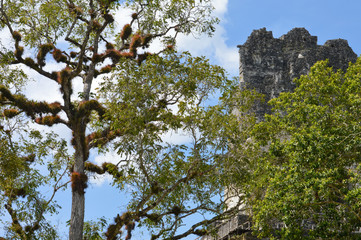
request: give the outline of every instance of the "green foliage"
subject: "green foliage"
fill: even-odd
[[[162,32],[167,31],[169,27],[169,22],[176,21],[183,23],[189,21],[189,15],[193,16],[189,24],[180,24],[174,27],[175,30],[186,34],[190,34],[194,31],[196,32],[207,33],[211,35],[214,31],[214,25],[219,21],[214,18],[204,18],[204,16],[209,16],[213,9],[213,7],[210,0],[197,1],[191,0],[181,0],[171,1],[153,0],[149,1],[139,0],[127,0],[126,3],[132,9],[136,12],[140,12],[137,18],[140,28],[147,33]],[[182,8],[182,12],[178,10]]]
[[[59,207],[57,203],[53,199],[52,193],[45,194],[41,189],[46,188],[54,188],[54,192],[65,188],[63,178],[69,157],[66,154],[66,143],[62,140],[56,141],[57,135],[52,133],[44,134],[34,130],[30,130],[26,123],[21,115],[11,119],[1,118],[0,143],[0,214],[3,215],[6,213],[10,215],[10,221],[6,220],[7,218],[0,220],[2,226],[6,226],[7,237],[14,239],[54,239],[57,235],[55,229],[44,217],[45,214],[51,215],[56,214]],[[24,229],[18,227],[24,225]]]
[[[360,199],[361,195],[360,181],[361,127],[359,123],[361,111],[361,58],[354,64],[350,64],[346,73],[335,71],[327,65],[327,61],[318,62],[312,67],[309,76],[302,76],[296,80],[297,87],[293,93],[282,93],[278,98],[271,100],[270,104],[274,107],[275,114],[266,116],[266,120],[258,124],[253,132],[256,143],[264,148],[262,156],[258,161],[258,166],[255,170],[253,189],[254,194],[250,199],[256,229],[260,231],[260,236],[273,236],[284,239],[351,239],[351,232],[361,227]],[[287,227],[279,231],[272,228],[277,221],[284,223]],[[306,230],[307,224],[313,224],[314,229]]]
[[[101,218],[97,221],[86,221],[84,224],[84,240],[101,240],[105,238],[104,234],[103,234],[105,230],[108,225],[107,221],[105,218]]]
[[[2,11],[5,11],[9,20],[13,22],[17,22],[17,26],[14,23],[13,27],[17,27],[17,29],[23,36],[23,41],[28,45],[32,47],[36,47],[43,43],[55,43],[65,32],[67,27],[69,27],[71,23],[71,19],[68,15],[68,11],[63,2],[61,2],[54,0],[48,1],[3,1],[2,6]]]
[[[239,127],[240,119],[231,113],[238,99],[236,83],[227,79],[223,69],[208,63],[204,58],[196,57],[191,57],[189,53],[179,53],[170,51],[161,56],[151,56],[140,66],[134,65],[131,61],[124,59],[111,77],[107,78],[100,84],[98,101],[102,101],[108,110],[105,116],[110,128],[114,131],[122,132],[121,137],[115,140],[113,146],[127,160],[119,163],[119,167],[123,174],[117,178],[113,175],[115,185],[121,189],[126,188],[133,196],[128,209],[138,216],[137,224],[146,225],[155,236],[162,238],[171,238],[177,236],[177,230],[189,215],[196,213],[203,214],[211,212],[216,215],[221,214],[225,205],[222,198],[227,174],[225,168],[226,162],[234,161],[234,158],[226,154],[229,150],[229,135],[234,139],[241,135]],[[176,143],[165,136],[169,131],[181,133],[189,138],[183,143]],[[208,100],[216,90],[223,92],[222,104],[212,106]],[[105,125],[97,126],[99,122],[95,121],[94,126],[101,129]],[[231,101],[234,105],[230,106]]]
[[[204,0],[199,2],[186,0],[169,1],[151,0],[101,1],[92,1],[90,5],[88,1],[77,0],[68,2],[61,2],[54,0],[38,1],[17,1],[4,1],[1,7],[8,19],[12,24],[13,29],[19,31],[23,36],[22,41],[28,46],[36,48],[45,43],[51,43],[55,45],[61,38],[69,37],[76,41],[80,42],[89,29],[86,20],[90,12],[97,12],[97,16],[94,20],[100,26],[109,21],[108,27],[104,32],[105,36],[113,38],[116,33],[113,15],[119,10],[124,9],[130,9],[135,12],[138,18],[132,19],[129,15],[129,22],[132,21],[133,27],[138,33],[162,36],[162,41],[167,45],[175,43],[175,37],[168,31],[172,30],[186,34],[205,33],[211,35],[214,31],[214,25],[218,23],[218,19],[210,17],[213,7],[210,0]],[[89,41],[91,44],[86,47],[92,46],[93,41]],[[93,39],[96,35],[89,36]],[[120,38],[117,44],[121,44]],[[1,27],[5,27],[3,22]]]

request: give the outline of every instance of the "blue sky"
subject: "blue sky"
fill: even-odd
[[[214,0],[215,14],[220,18],[221,22],[216,31],[213,38],[207,38],[202,36],[196,40],[192,37],[180,37],[178,50],[187,50],[196,55],[204,55],[210,58],[211,62],[222,66],[233,76],[238,76],[238,52],[237,45],[244,43],[253,30],[265,27],[268,31],[272,31],[274,37],[279,37],[295,27],[305,27],[311,34],[318,37],[318,44],[322,44],[327,40],[341,38],[348,40],[349,44],[357,55],[361,55],[361,0],[283,0]],[[86,219],[96,219],[104,215],[112,219],[117,213],[122,212],[127,201],[124,197],[124,193],[120,193],[109,186],[108,181],[92,185],[87,189],[86,198]],[[67,233],[62,223],[69,219],[70,211],[70,192],[68,190],[59,194],[58,198],[63,207],[59,215],[53,217],[55,225],[59,222],[65,237]],[[47,92],[41,93],[39,86],[35,84],[30,96],[47,96]],[[42,91],[48,91],[44,87]],[[96,160],[94,154],[92,158]]]
[[[361,29],[360,25],[361,19],[361,1],[355,0],[347,0],[343,1],[331,0],[297,0],[274,0],[270,1],[264,0],[230,0],[228,3],[228,10],[225,16],[226,22],[225,27],[228,38],[227,43],[231,45],[235,44],[239,41],[243,42],[253,29],[265,27],[273,32],[275,37],[279,37],[294,27],[304,27],[313,35],[318,36],[319,44],[323,44],[328,39],[342,38],[347,39],[349,43],[356,53],[361,54]]]
[[[273,36],[277,38],[286,33],[295,27],[304,27],[313,35],[318,37],[318,44],[322,45],[326,40],[341,38],[348,40],[350,46],[358,56],[361,54],[361,1],[357,0],[347,0],[343,1],[335,0],[227,0],[215,0],[216,13],[221,20],[213,39],[209,40],[211,43],[206,46],[211,48],[204,49],[201,44],[190,49],[195,54],[203,54],[207,56],[214,62],[224,67],[233,75],[238,75],[238,56],[236,46],[244,43],[253,30],[265,27],[269,31],[273,31]],[[217,54],[217,50],[226,55],[225,58]]]

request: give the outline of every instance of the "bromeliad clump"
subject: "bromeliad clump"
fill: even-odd
[[[122,32],[121,31],[120,36],[123,41],[127,39],[128,39],[132,32],[132,28],[131,28],[130,24],[125,24],[127,25],[124,25]]]
[[[53,57],[58,63],[61,62],[65,62],[67,61],[67,57],[63,54],[61,50],[57,49],[54,49],[53,53]]]
[[[16,116],[20,113],[17,109],[5,109],[3,112],[3,116],[7,118],[12,118]]]
[[[40,45],[39,50],[37,56],[37,61],[40,66],[45,66],[45,58],[48,53],[55,48],[54,47],[52,44],[48,43],[47,43],[45,44]]]
[[[88,178],[86,174],[84,174],[77,172],[72,172],[71,179],[72,184],[71,185],[73,191],[75,192],[84,193],[86,188],[87,188],[87,182]]]

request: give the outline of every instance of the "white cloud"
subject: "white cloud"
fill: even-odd
[[[227,11],[228,0],[213,0],[213,5],[215,9],[214,13],[215,13],[216,16],[220,17],[224,15]]]
[[[13,43],[13,41],[10,34],[9,30],[6,28],[4,28],[0,30],[0,41],[1,45],[3,45],[5,47],[9,48],[10,46],[14,46]]]
[[[231,47],[226,44],[227,38],[226,32],[222,24],[226,21],[225,17],[227,10],[228,0],[213,0],[213,4],[215,8],[214,15],[220,19],[220,24],[216,26],[216,30],[211,38],[205,35],[200,36],[199,38],[195,38],[191,35],[187,36],[181,35],[177,41],[180,50],[186,50],[190,52],[194,55],[202,55],[212,59],[212,62],[221,66],[227,70],[231,75],[238,75],[238,51],[236,46],[231,46]]]
[[[115,152],[108,152],[102,155],[97,155],[94,160],[95,163],[99,165],[103,164],[105,162],[109,163],[118,164],[124,157],[120,155]]]
[[[43,101],[52,102],[57,101],[62,102],[61,93],[60,95],[59,85],[54,81],[44,77],[36,73],[28,68],[24,66],[22,66],[22,68],[26,74],[27,74],[30,79],[34,79],[36,81],[29,81],[27,85],[26,84],[25,94],[28,98],[32,100]]]
[[[189,134],[182,130],[179,130],[177,131],[172,130],[160,136],[164,142],[165,143],[177,145],[178,144],[185,144],[190,143],[192,142],[192,138]]]
[[[89,177],[89,183],[95,187],[100,187],[104,184],[106,183],[110,183],[112,180],[112,176],[110,174],[106,173],[105,173],[101,175],[97,174],[93,174],[93,175]]]
[[[120,32],[125,24],[126,24],[130,23],[131,19],[131,14],[134,12],[130,9],[128,8],[119,8],[113,15],[115,22],[114,20],[116,32]]]

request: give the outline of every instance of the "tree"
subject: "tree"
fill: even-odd
[[[258,165],[254,171],[253,195],[250,199],[255,227],[261,237],[274,237],[285,239],[358,239],[359,236],[351,233],[361,227],[360,199],[361,195],[360,180],[360,144],[361,84],[361,57],[357,62],[349,65],[347,72],[337,71],[327,66],[328,61],[322,61],[315,64],[308,75],[295,80],[297,87],[293,93],[282,93],[278,98],[271,100],[270,104],[274,107],[274,114],[266,116],[266,120],[258,124],[253,131],[255,143],[263,149]],[[273,227],[276,222],[283,222],[286,227],[277,230]]]
[[[7,146],[12,136],[19,145],[7,155],[1,155],[1,162],[15,164],[9,168],[16,174],[11,179],[17,179],[19,187],[31,176],[38,176],[38,169],[47,160],[50,173],[39,176],[25,196],[36,193],[43,179],[52,178],[54,193],[66,183],[60,184],[60,178],[69,177],[71,181],[72,199],[69,239],[83,239],[84,214],[85,208],[84,201],[88,175],[108,173],[113,177],[113,184],[122,190],[125,186],[132,186],[133,200],[123,214],[117,214],[105,233],[106,239],[118,239],[122,230],[127,232],[125,239],[130,239],[135,226],[147,225],[152,230],[153,238],[178,239],[191,234],[201,235],[207,232],[201,228],[220,218],[224,204],[223,200],[215,200],[216,196],[223,197],[223,186],[228,180],[218,181],[225,163],[231,159],[226,153],[228,146],[226,139],[217,135],[216,122],[208,117],[226,118],[227,112],[223,107],[207,108],[204,101],[217,89],[223,91],[232,85],[221,68],[211,65],[203,58],[193,58],[187,53],[176,53],[175,48],[177,35],[207,33],[211,35],[218,20],[210,16],[212,8],[209,0],[198,1],[188,0],[165,1],[155,0],[128,0],[124,1],[96,0],[85,1],[79,0],[56,1],[50,0],[29,1],[1,0],[0,21],[1,29],[8,31],[13,40],[11,46],[3,47],[0,53],[3,66],[10,70],[12,66],[22,66],[58,85],[63,99],[58,102],[36,101],[29,99],[20,91],[13,91],[5,82],[18,83],[6,76],[0,87],[0,101],[4,117],[2,121],[11,121],[21,117],[23,123],[13,132],[6,128],[2,128]],[[41,221],[46,223],[44,214],[48,211],[54,213],[50,198],[42,208],[37,219],[13,217],[25,209],[18,206],[9,210],[9,204],[5,206],[12,218],[10,233],[21,239],[34,239]],[[39,132],[25,132],[24,125],[31,123],[51,127],[61,125],[72,132],[71,144],[74,152],[68,151],[63,141],[53,134],[43,138]],[[101,152],[116,150],[125,159],[117,164],[107,163],[99,166],[89,161],[90,149],[97,149]],[[186,132],[193,141],[187,145],[173,145],[163,142],[161,135],[173,130]],[[200,222],[180,233],[182,222],[188,215],[212,213],[215,218]],[[127,24],[118,31],[114,16],[123,9],[130,9],[132,13]],[[150,53],[149,47],[158,39],[164,47],[158,52]],[[25,164],[24,159],[29,154],[33,154],[38,164]],[[18,186],[1,186],[2,193],[14,192]],[[23,83],[29,77],[17,70],[14,75]],[[75,93],[74,82],[81,79],[83,90]],[[53,156],[46,155],[48,149],[53,147],[60,153]],[[4,194],[8,202],[13,199],[14,193]],[[55,71],[50,70],[49,61],[55,65]],[[28,205],[32,200],[28,198],[22,202]],[[23,226],[26,221],[31,222],[28,228]],[[222,213],[231,214],[235,209]],[[29,148],[27,141],[33,142]],[[62,174],[64,168],[69,169]]]

